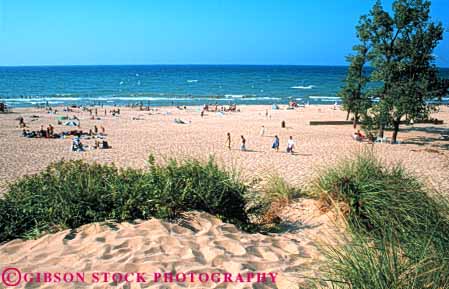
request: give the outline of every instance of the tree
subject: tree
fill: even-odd
[[[350,63],[344,85],[339,93],[342,100],[343,107],[348,113],[348,117],[351,112],[353,115],[353,127],[356,128],[361,115],[365,113],[371,105],[371,100],[365,89],[369,79],[369,75],[367,75],[365,65],[367,61],[367,57],[368,49],[364,43],[353,47],[353,50],[357,53],[354,55],[347,56],[347,61]]]
[[[449,92],[448,81],[440,78],[438,70],[434,63],[433,51],[442,39],[444,30],[442,24],[433,22],[430,17],[430,1],[422,0],[394,0],[392,9],[393,15],[384,10],[380,1],[376,2],[368,15],[361,17],[360,23],[357,27],[358,38],[368,46],[367,58],[373,69],[369,79],[378,85],[370,93],[377,101],[377,119],[379,123],[379,136],[383,137],[384,126],[390,125],[393,127],[392,143],[396,141],[401,121],[405,115],[412,118],[428,115],[429,111],[428,101],[440,99]]]

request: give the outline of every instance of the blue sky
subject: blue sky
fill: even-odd
[[[375,0],[281,0],[130,0],[124,1],[108,0],[0,0],[0,65],[62,65],[101,64],[292,64],[315,65],[344,65],[346,56],[356,42],[354,28],[360,15],[368,12]],[[449,15],[446,0],[433,0],[432,14],[434,18],[443,22],[449,31]],[[439,65],[449,67],[449,32],[445,32],[445,39],[436,51]],[[383,2],[388,8],[393,0],[387,0]]]

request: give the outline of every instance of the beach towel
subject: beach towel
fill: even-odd
[[[174,121],[175,123],[180,124],[185,124],[187,123],[182,120],[178,118],[175,118]]]

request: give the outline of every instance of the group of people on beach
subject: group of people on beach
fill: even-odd
[[[201,112],[201,117],[204,117],[204,113],[207,112],[238,112],[237,106],[236,104],[232,104],[227,107],[222,105],[220,108],[218,104],[213,105],[205,104],[202,109]]]
[[[294,154],[295,144],[295,143],[292,136],[290,136],[287,142],[286,152],[289,153]],[[279,137],[275,134],[274,139],[271,148],[276,151],[278,152],[279,150],[280,145],[280,141]],[[243,134],[240,137],[240,150],[243,151],[247,151],[246,143],[247,141]],[[231,138],[231,134],[229,131],[227,134],[226,145],[226,146],[230,151],[231,149],[231,142],[232,144]],[[263,130],[264,132],[264,127]]]
[[[230,104],[228,107],[221,105],[220,108],[218,104],[213,105],[207,104],[206,103],[203,107],[203,111],[212,112],[220,112],[218,111],[227,112],[233,112],[238,111],[237,109],[237,105],[235,104]]]
[[[99,129],[97,125],[94,125],[93,129],[89,129],[88,133],[82,130],[78,129],[66,131],[59,133],[55,133],[54,128],[50,123],[45,130],[43,125],[41,125],[40,129],[36,131],[32,130],[26,129],[28,127],[25,122],[23,117],[18,117],[19,124],[19,128],[22,128],[22,136],[29,138],[38,138],[57,139],[64,138],[68,136],[73,136],[71,147],[71,151],[75,151],[80,152],[85,151],[85,145],[81,141],[82,138],[95,138],[95,144],[91,147],[94,149],[107,149],[112,148],[109,144],[104,138],[106,136],[104,127],[101,125]],[[75,115],[73,119],[79,120]],[[57,124],[62,124],[59,120]],[[79,122],[78,127],[79,129]]]
[[[81,140],[79,136],[73,137],[71,149],[72,151],[81,152],[85,151],[85,147]],[[96,139],[94,144],[93,149],[108,149],[112,148],[107,141],[103,139],[100,143],[100,140]]]
[[[22,127],[23,128],[22,135],[23,137],[34,138],[59,138],[60,136],[59,134],[55,134],[54,132],[54,128],[50,123],[45,130],[43,125],[42,124],[40,130],[34,131],[29,130]]]
[[[294,154],[295,143],[292,136],[290,136],[287,142],[286,152],[289,153]],[[274,140],[272,144],[272,149],[279,151],[280,143],[279,137],[276,135],[275,134]]]

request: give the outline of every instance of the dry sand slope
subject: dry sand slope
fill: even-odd
[[[320,238],[328,239],[337,233],[331,221],[331,214],[322,216],[312,200],[303,200],[293,204],[283,217],[287,221],[294,222],[296,229],[286,233],[269,235],[243,233],[233,225],[227,224],[206,213],[189,213],[180,224],[174,224],[154,219],[133,224],[125,223],[109,225],[92,224],[83,226],[74,232],[68,230],[45,236],[37,240],[24,241],[16,240],[0,246],[0,268],[13,267],[20,269],[23,277],[24,272],[85,272],[86,283],[77,283],[75,288],[277,288],[292,289],[305,282],[303,276],[318,277],[317,267],[319,260],[318,246]],[[233,282],[197,282],[191,282],[165,283],[162,278],[155,283],[153,278],[157,272],[164,273],[183,273],[191,272],[212,274],[221,272],[221,281],[224,281],[224,273],[232,274]],[[98,283],[92,283],[93,272],[145,272],[145,283],[132,282],[128,284],[124,282],[112,287],[110,283],[104,283],[101,274]],[[29,284],[26,288],[74,288],[74,284],[62,284],[51,283]],[[257,282],[257,273],[267,273],[266,282]],[[242,275],[245,282],[234,282],[238,272]],[[256,276],[246,283],[248,272],[253,272]],[[277,274],[274,284],[268,276],[270,272]],[[21,282],[21,288],[25,288],[25,284]]]

